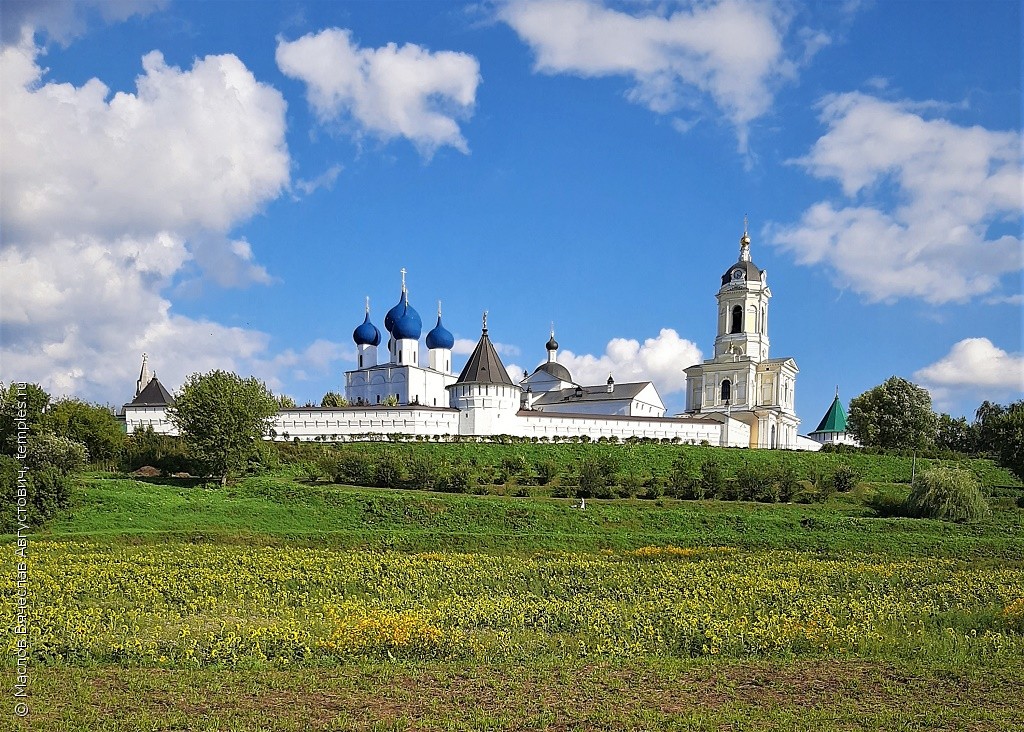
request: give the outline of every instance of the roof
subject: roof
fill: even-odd
[[[535,374],[541,371],[545,372],[555,378],[565,382],[574,383],[570,373],[564,365],[552,361],[548,361],[543,363],[534,370]]]
[[[138,395],[126,406],[165,406],[170,405],[173,401],[172,396],[154,376]]]
[[[841,402],[837,395],[816,429],[811,434],[815,432],[843,432],[847,431],[847,418]]]
[[[588,386],[580,387],[582,393],[577,397],[577,388],[568,388],[540,393],[534,401],[535,405],[550,405],[568,402],[584,402],[630,400],[634,398],[652,382],[642,382],[615,384],[613,393],[609,393],[606,385]]]
[[[497,384],[515,386],[489,338],[485,327],[477,344],[456,382],[457,384],[470,383]]]
[[[761,275],[762,271],[751,261],[741,261],[734,262],[722,276],[722,285],[726,285],[733,281],[733,272],[738,269],[744,273],[745,277],[742,281],[747,281],[760,282]]]
[[[635,415],[628,416],[624,415],[591,414],[567,412],[520,410],[516,416],[523,417],[546,419],[567,418],[575,419],[615,421],[640,421],[667,424],[697,424],[720,425],[719,421],[709,417],[689,416],[682,417],[678,416],[668,417],[643,416]]]

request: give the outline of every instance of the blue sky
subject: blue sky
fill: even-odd
[[[712,351],[718,277],[736,258],[745,215],[749,215],[753,259],[769,273],[771,355],[795,357],[801,370],[796,395],[803,432],[814,428],[838,387],[846,400],[896,374],[929,387],[939,409],[970,416],[981,400],[1014,401],[1024,393],[1022,342],[1021,4],[1014,2],[787,3],[733,2],[604,4],[579,0],[498,3],[156,2],[2,3],[0,199],[0,380],[37,380],[52,391],[118,405],[131,398],[143,351],[169,389],[193,371],[224,368],[255,375],[302,403],[343,387],[343,372],[355,365],[351,331],[361,320],[366,295],[377,327],[401,291],[399,269],[407,268],[410,297],[429,330],[438,299],[463,359],[479,333],[483,309],[507,367],[534,369],[553,320],[565,363],[582,382],[652,378],[671,410],[683,408],[683,369]]]

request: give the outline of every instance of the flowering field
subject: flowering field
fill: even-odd
[[[31,549],[32,647],[36,663],[106,663],[182,668],[315,666],[362,659],[473,660],[490,663],[512,659],[690,657],[909,656],[953,660],[959,657],[1020,657],[1024,651],[1024,568],[982,567],[951,559],[926,558],[892,561],[870,555],[834,559],[812,553],[661,546],[614,553],[542,553],[530,557],[455,553],[418,553],[184,542],[133,545],[66,541],[36,541]],[[8,573],[0,586],[5,613],[12,617],[14,585]]]

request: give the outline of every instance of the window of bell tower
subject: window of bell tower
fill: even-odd
[[[734,334],[742,332],[742,306],[737,305],[732,308],[731,328],[729,333]]]
[[[727,379],[722,382],[721,386],[720,397],[722,402],[730,400],[731,396],[731,381]]]

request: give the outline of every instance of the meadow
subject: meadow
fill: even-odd
[[[471,495],[347,486],[303,479],[286,463],[271,475],[248,477],[222,489],[195,481],[89,474],[78,484],[72,509],[31,538],[32,655],[29,729],[449,730],[1024,729],[1024,511],[1015,506],[1019,483],[995,472],[992,516],[969,524],[877,516],[869,503],[877,485],[870,482],[814,505],[668,499],[590,500],[585,511],[551,496]],[[499,464],[515,446],[459,446],[497,451],[465,455],[467,462]],[[877,470],[888,490],[902,459],[889,457]],[[4,610],[13,610],[13,575],[0,582]],[[672,446],[648,446],[656,469]]]

